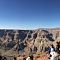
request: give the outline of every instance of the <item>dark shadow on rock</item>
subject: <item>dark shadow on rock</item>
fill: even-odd
[[[46,33],[47,33],[49,32],[45,30],[41,30],[44,31]]]
[[[23,49],[27,46],[23,44],[25,43],[22,43],[18,45],[16,49],[19,51],[21,50],[25,50]]]
[[[48,34],[46,37],[51,41],[53,42],[55,40],[52,38],[52,34]]]
[[[35,40],[37,37],[37,33],[35,33],[33,37]]]
[[[26,38],[27,34],[26,34],[22,31],[20,32],[19,33],[19,39],[24,40]]]

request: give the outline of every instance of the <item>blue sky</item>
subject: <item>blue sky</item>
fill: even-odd
[[[32,29],[45,28],[49,28],[60,27],[60,0],[0,0],[0,29]]]

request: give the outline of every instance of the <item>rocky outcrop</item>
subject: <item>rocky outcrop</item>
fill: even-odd
[[[58,41],[60,41],[60,30],[58,29],[59,30],[53,29],[39,29],[37,30],[0,30],[0,47],[2,50],[3,51],[4,50],[6,52],[1,54],[6,55],[14,55],[16,52],[16,55],[27,55],[31,53],[36,54],[38,54],[42,52],[46,52],[49,48],[49,45],[52,44],[55,46],[55,49],[57,44],[55,43]],[[10,52],[11,50],[11,54]]]

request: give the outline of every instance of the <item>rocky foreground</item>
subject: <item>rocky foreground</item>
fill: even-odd
[[[49,55],[44,54],[46,53],[42,53],[40,54],[33,54],[33,60],[49,60],[49,57],[48,59]],[[24,60],[22,59],[29,57],[27,56],[23,56],[25,57],[20,56],[16,58],[18,59],[16,60]],[[10,58],[6,58],[9,60],[13,60],[13,58],[9,57]]]
[[[53,44],[56,49],[56,47],[57,43],[55,42],[60,41],[60,28],[54,28],[52,29],[44,29],[30,30],[0,30],[0,53],[1,51],[0,55],[1,53],[4,57],[5,55],[8,56],[15,56],[13,55],[20,56],[18,55],[23,56],[25,55],[26,56],[30,54],[40,54],[41,52],[45,52],[49,49],[49,45],[52,44]]]

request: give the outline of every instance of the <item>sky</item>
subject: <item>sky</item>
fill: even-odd
[[[0,29],[19,29],[26,30],[31,29],[34,30],[32,29],[45,28],[51,28],[60,27],[60,0],[0,0]]]

